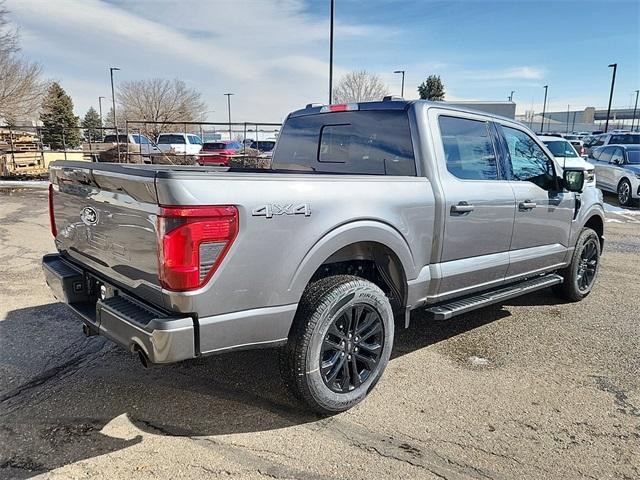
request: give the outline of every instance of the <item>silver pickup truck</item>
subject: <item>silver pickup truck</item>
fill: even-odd
[[[392,351],[395,319],[401,327],[408,326],[411,310],[423,309],[435,320],[447,320],[456,315],[550,286],[570,302],[585,298],[594,285],[604,240],[604,215],[600,191],[584,185],[584,171],[561,169],[543,143],[526,127],[511,120],[436,103],[390,99],[385,101],[308,107],[289,114],[278,139],[271,170],[237,172],[230,168],[55,162],[50,169],[50,221],[58,252],[42,258],[46,280],[56,296],[80,315],[86,335],[101,334],[138,354],[144,365],[169,363],[237,349],[280,347],[282,377],[292,392],[312,409],[326,413],[346,410],[362,400],[381,377]]]

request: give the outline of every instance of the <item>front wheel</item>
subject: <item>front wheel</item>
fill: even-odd
[[[619,203],[623,206],[631,206],[632,202],[632,188],[630,182],[626,179],[624,179],[619,183],[617,191],[618,199]]]
[[[596,232],[589,228],[583,228],[577,240],[570,265],[560,272],[564,279],[563,283],[554,286],[554,291],[560,296],[570,301],[580,301],[590,293],[595,282],[599,268],[601,249],[600,240]]]
[[[309,284],[302,297],[287,344],[282,350],[280,359],[281,373],[285,382],[294,395],[316,412],[327,414],[345,411],[363,400],[380,378],[389,360],[393,343],[394,329],[393,315],[389,300],[381,289],[371,282],[352,276],[341,275],[328,277]]]

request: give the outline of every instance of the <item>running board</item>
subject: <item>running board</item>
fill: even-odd
[[[426,308],[426,311],[432,314],[434,319],[439,320],[446,320],[458,315],[493,304],[501,302],[538,290],[562,283],[564,278],[559,275],[555,274],[547,275],[530,279],[504,287],[461,299],[454,300],[449,302]]]

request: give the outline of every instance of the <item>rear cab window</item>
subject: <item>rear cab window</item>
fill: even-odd
[[[183,135],[173,134],[161,134],[158,139],[158,144],[185,144],[185,139]]]
[[[286,121],[273,156],[272,168],[278,170],[288,170],[327,173],[416,176],[416,167],[407,112],[403,110],[368,110],[356,111],[323,113],[291,117]]]

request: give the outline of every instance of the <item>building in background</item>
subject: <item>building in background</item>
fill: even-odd
[[[581,110],[550,111],[545,113],[544,126],[544,132],[580,132],[585,131],[590,132],[603,130],[606,122],[607,108],[586,107],[585,109]],[[618,129],[630,129],[632,122],[634,112],[634,108],[612,108],[609,120],[609,130]],[[532,111],[528,111],[523,114],[515,116],[515,119],[528,126],[537,132],[541,131],[542,119],[541,113],[535,113]],[[640,112],[636,112],[636,127],[639,123]]]
[[[498,115],[512,119],[515,119],[516,103],[509,101],[446,101],[445,103],[465,108],[476,110],[487,113]]]

